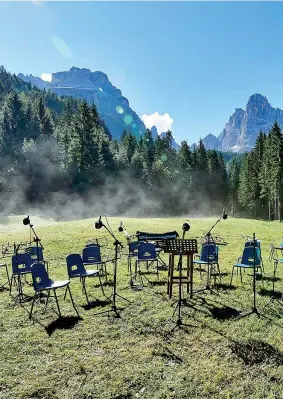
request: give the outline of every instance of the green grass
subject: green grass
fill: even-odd
[[[71,281],[71,289],[82,319],[69,328],[67,319],[64,325],[55,325],[56,315],[52,312],[42,313],[40,306],[36,306],[36,323],[28,320],[29,303],[14,305],[7,291],[0,292],[0,399],[35,399],[154,398],[282,398],[283,362],[283,310],[276,302],[262,311],[272,321],[254,316],[235,321],[231,319],[222,320],[215,317],[229,307],[238,311],[250,310],[252,305],[252,291],[251,278],[246,274],[243,285],[237,276],[234,281],[236,289],[219,289],[219,296],[208,293],[195,295],[183,320],[192,326],[168,334],[173,324],[163,322],[172,316],[172,304],[176,297],[178,286],[174,286],[174,298],[170,301],[166,293],[166,284],[147,287],[140,291],[129,290],[126,259],[122,258],[118,265],[118,292],[133,302],[129,304],[119,299],[118,303],[124,308],[119,319],[94,315],[110,306],[98,306],[89,310],[83,308],[85,301],[78,281]],[[80,252],[87,241],[97,237],[107,237],[106,231],[92,229],[94,220],[58,223],[33,217],[32,220],[45,248],[45,256],[50,262],[50,276],[55,279],[66,279],[65,258],[67,254]],[[282,241],[282,224],[230,218],[217,225],[214,232],[223,236],[230,245],[220,248],[220,265],[222,272],[229,273],[223,277],[223,284],[229,284],[232,264],[240,256],[244,240],[240,234],[252,235],[254,231],[262,241],[262,252],[266,275],[271,277],[273,265],[268,262],[270,242],[278,244]],[[138,230],[161,232],[176,229],[180,232],[183,219],[123,219],[129,234]],[[29,237],[29,228],[22,225],[22,217],[12,217],[7,225],[1,225],[1,243],[27,241]],[[187,237],[200,239],[216,220],[210,219],[190,219],[191,229]],[[95,279],[88,281],[88,290],[91,299],[104,299]],[[69,301],[60,300],[63,316],[76,316]],[[271,281],[257,281],[257,292],[262,289],[271,290]],[[257,295],[258,308],[262,309],[270,297]],[[120,219],[110,218],[110,224],[117,231]],[[195,270],[195,288],[204,284]],[[282,290],[282,281],[277,281],[275,290]],[[166,271],[162,271],[159,279],[166,281]],[[31,287],[25,286],[24,291],[32,293]],[[106,293],[111,293],[111,287],[105,286]],[[124,235],[116,233],[125,242]],[[278,275],[282,278],[282,272],[279,267]],[[111,237],[107,242],[112,246]],[[155,274],[150,279],[156,280]],[[2,282],[4,274],[1,270]]]

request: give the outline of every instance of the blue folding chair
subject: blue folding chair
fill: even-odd
[[[255,268],[257,272],[259,269],[262,273],[260,248],[256,246],[249,247],[244,247],[243,253],[241,257],[238,258],[238,262],[233,265],[231,278],[230,285],[232,285],[232,281],[234,273],[234,268],[240,269],[240,273],[241,283],[242,281],[242,270],[251,269]]]
[[[218,246],[214,243],[205,243],[202,247],[201,254],[199,255],[195,255],[193,262],[194,265],[199,265],[200,267],[200,274],[202,277],[201,270],[201,266],[207,266],[207,280],[210,281],[211,277],[214,276],[214,281],[216,284],[216,278],[217,274],[219,277],[220,283],[221,281],[221,275],[219,263],[219,253]],[[196,259],[197,256],[200,259]]]
[[[50,297],[50,292],[53,291],[58,313],[59,318],[62,318],[56,291],[57,289],[64,288],[69,292],[70,297],[73,307],[76,312],[77,316],[80,316],[75,306],[69,285],[70,284],[70,280],[57,281],[53,281],[49,276],[46,270],[44,263],[33,263],[31,267],[33,286],[35,292],[33,298],[30,312],[29,317],[31,320],[34,305],[36,299],[40,297],[40,295],[43,291],[47,291],[47,297],[45,307],[45,311]]]
[[[22,286],[22,277],[28,275],[26,274],[31,274],[31,266],[33,262],[29,253],[21,253],[19,254],[14,254],[12,257],[12,273],[10,287],[10,295],[12,290],[13,280],[17,286],[18,290],[18,296],[21,302],[24,296]]]
[[[86,287],[86,283],[85,281],[87,277],[98,277],[99,279],[102,292],[105,296],[103,288],[100,275],[98,270],[86,270],[84,266],[82,258],[80,254],[71,254],[66,257],[68,275],[70,279],[73,278],[79,278],[81,283],[82,283],[82,290],[86,297],[86,299],[89,305],[89,301],[87,292]]]
[[[158,264],[159,264],[156,251],[156,247],[155,244],[151,243],[143,242],[139,242],[137,258],[135,262],[135,273],[134,278],[138,275],[144,275],[147,280],[149,281],[141,270],[140,266],[142,263],[146,263],[146,269],[149,270],[149,267],[155,263],[156,263],[156,269],[157,277],[159,280]]]
[[[245,243],[244,247],[246,248],[247,247],[253,247],[254,243],[253,239],[248,239]],[[257,239],[255,241],[255,246],[260,249],[260,253],[261,255],[261,241]],[[263,260],[261,256],[260,254],[260,259],[261,263],[262,271],[264,274],[264,267]]]
[[[49,266],[47,261],[45,260],[44,259],[43,249],[39,246],[40,247],[34,246],[30,246],[25,249],[25,252],[30,254],[33,262],[41,262],[45,264],[48,272]]]
[[[106,260],[102,260],[101,255],[101,251],[100,246],[96,245],[92,245],[92,246],[85,247],[82,252],[82,257],[83,263],[85,266],[90,265],[94,265],[98,267],[99,271],[101,271],[105,276],[107,281],[107,273],[106,264],[113,261],[112,259]]]
[[[131,260],[137,258],[138,254],[138,248],[140,244],[140,242],[136,241],[132,241],[134,242],[129,242],[128,247],[128,271],[131,271]]]

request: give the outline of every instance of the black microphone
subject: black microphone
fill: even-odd
[[[101,215],[100,215],[99,219],[96,223],[95,221],[95,227],[96,229],[100,229],[103,225],[103,224],[101,220]]]
[[[124,230],[122,221],[121,220],[120,225],[118,229],[119,232],[123,232],[123,230]]]
[[[225,209],[223,209],[223,213],[222,216],[223,220],[226,220],[228,216],[226,212],[225,213]]]
[[[182,226],[183,231],[186,232],[190,230],[190,225],[188,223],[184,223]]]
[[[29,225],[30,223],[29,214],[28,217],[24,218],[23,221],[24,226],[25,225]]]

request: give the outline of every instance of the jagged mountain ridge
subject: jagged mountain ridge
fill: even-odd
[[[244,152],[249,151],[253,148],[258,135],[260,131],[268,133],[275,121],[283,128],[283,110],[271,106],[266,97],[257,93],[250,96],[245,110],[240,108],[236,108],[233,114],[218,137],[210,134],[203,139],[204,146],[208,149],[213,149],[223,151]]]
[[[80,99],[84,99],[89,103],[94,103],[101,117],[104,121],[111,134],[115,138],[119,138],[124,130],[130,131],[138,137],[145,132],[145,125],[134,111],[130,108],[128,99],[122,96],[121,91],[111,84],[106,74],[98,71],[92,72],[88,69],[84,68],[82,69],[73,67],[68,71],[52,73],[52,82],[47,82],[38,77],[31,75],[24,75],[20,73],[18,77],[36,86],[41,89],[49,89],[54,92],[59,96],[68,96]]]
[[[94,103],[96,106],[101,118],[105,123],[113,138],[120,138],[124,130],[130,131],[138,137],[145,132],[146,128],[143,122],[135,112],[130,107],[128,99],[122,95],[121,90],[112,85],[105,73],[99,71],[93,72],[86,68],[80,69],[73,66],[69,71],[52,73],[52,82],[45,81],[39,77],[35,77],[32,75],[17,74],[19,78],[41,89],[49,89],[54,92],[59,96],[64,96],[84,99],[89,103]],[[156,127],[152,125],[151,130],[153,138],[156,139],[158,135]],[[172,147],[178,150],[179,146],[173,138]],[[161,133],[160,138],[161,136],[166,133]]]

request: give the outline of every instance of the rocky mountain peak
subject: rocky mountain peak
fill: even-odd
[[[253,94],[249,99],[246,108],[247,117],[252,118],[256,118],[258,117],[263,118],[268,117],[268,114],[271,106],[270,105],[266,97],[260,94]]]
[[[85,68],[78,68],[74,66],[67,71],[53,73],[51,82],[44,82],[41,78],[28,75],[19,74],[18,76],[36,86],[40,88],[48,88],[60,96],[71,96],[75,98],[85,99],[90,104],[95,104],[101,117],[104,121],[111,134],[115,138],[119,138],[124,130],[132,131],[135,135],[139,136],[145,132],[145,126],[136,113],[130,108],[128,99],[122,96],[121,90],[117,89],[109,80],[107,75],[100,71],[93,72],[89,69]]]

